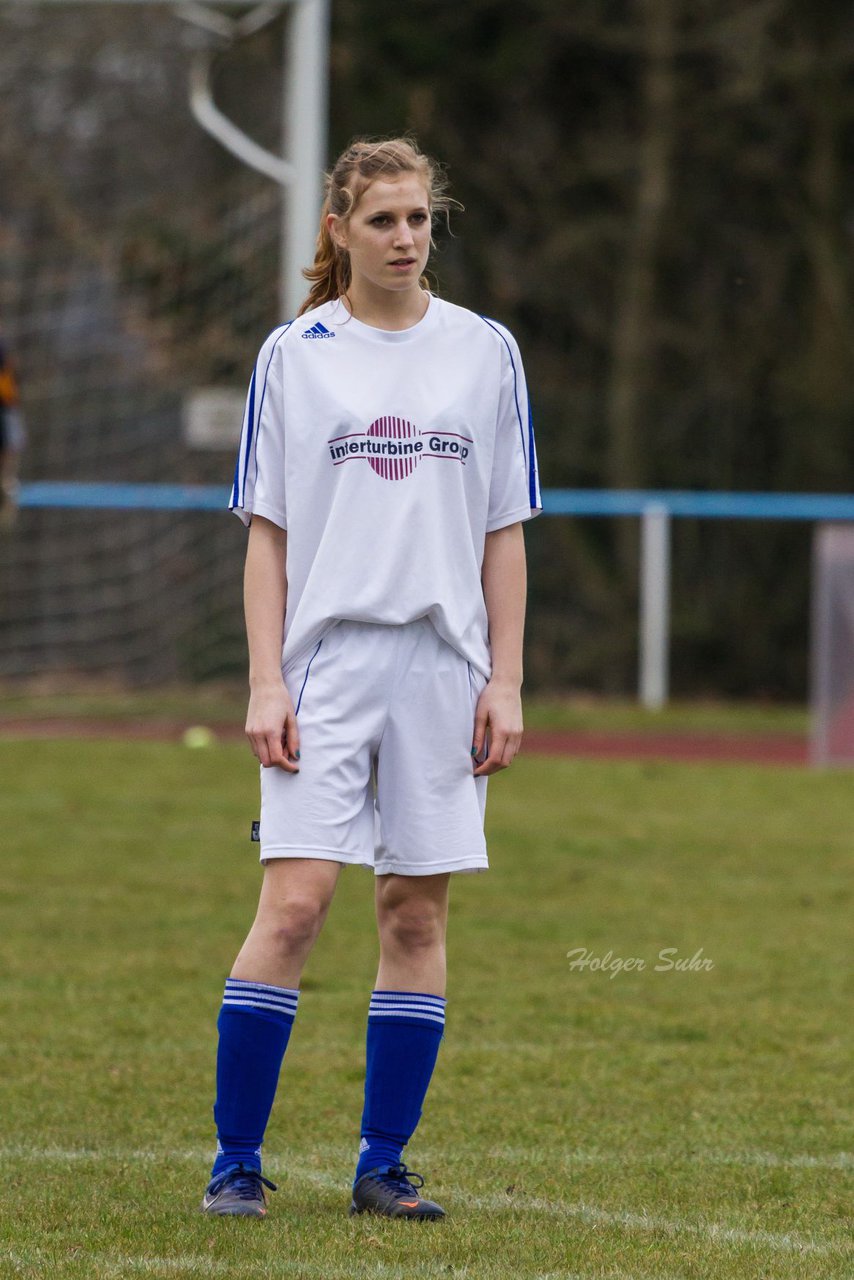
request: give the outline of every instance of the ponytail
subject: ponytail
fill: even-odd
[[[311,285],[309,294],[299,309],[298,315],[343,295],[349,287],[351,277],[349,255],[338,247],[332,239],[326,220],[330,210],[330,199],[328,193],[322,206],[319,231],[317,237],[314,264],[309,268],[305,268],[302,273]]]

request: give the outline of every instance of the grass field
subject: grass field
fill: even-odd
[[[452,883],[448,1027],[424,1120],[406,1155],[451,1216],[439,1225],[346,1217],[361,1102],[364,1023],[375,963],[369,872],[346,871],[327,926],[311,959],[266,1146],[267,1172],[280,1184],[267,1221],[205,1220],[196,1211],[210,1165],[214,1027],[223,978],[253,912],[259,874],[247,827],[256,810],[256,773],[244,746],[195,751],[158,743],[0,741],[0,956],[1,1276],[267,1278],[549,1277],[558,1280],[842,1280],[854,1274],[846,1222],[851,1184],[849,943],[854,789],[850,774],[724,766],[621,764],[523,757],[490,788],[491,872]],[[578,947],[600,960],[644,960],[643,971],[574,969],[567,954]],[[655,971],[662,948],[685,961],[701,952],[694,969]]]

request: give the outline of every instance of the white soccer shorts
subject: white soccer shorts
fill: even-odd
[[[370,866],[378,874],[424,875],[485,870],[488,866],[483,826],[487,778],[474,778],[471,752],[476,701],[487,680],[441,638],[427,618],[403,626],[344,621],[337,623],[309,655],[285,668],[285,680],[297,711],[301,753],[299,773],[291,774],[275,767],[261,768],[261,862],[286,857],[312,858]]]

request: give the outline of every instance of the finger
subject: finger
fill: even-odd
[[[296,716],[290,715],[286,721],[284,737],[286,752],[289,759],[298,761],[300,757],[300,737]]]
[[[482,712],[479,706],[475,717],[472,747],[472,757],[479,757],[483,751],[487,725],[488,715],[485,708]]]
[[[501,759],[503,767],[509,766],[513,761],[518,753],[521,743],[521,736],[516,734],[509,734],[507,737]]]
[[[485,761],[474,770],[474,777],[490,776],[508,767],[499,761],[495,761],[490,756]]]
[[[298,735],[296,735],[296,746],[292,745],[293,738],[289,730],[289,723],[287,720],[278,740],[279,751],[276,758],[271,762],[276,766],[287,772],[294,773],[299,772],[299,743]]]
[[[284,745],[285,739],[284,730],[277,732],[268,732],[265,736],[266,745],[269,759],[269,767],[278,767],[289,772],[298,772],[298,764],[289,758]]]
[[[493,735],[486,758],[474,771],[475,776],[488,776],[506,767],[502,760],[506,739],[506,734]]]
[[[270,730],[265,733],[265,741],[271,765],[275,766],[281,763],[284,757],[283,738],[283,730]]]
[[[270,762],[265,738],[261,735],[251,732],[248,729],[246,732],[251,750],[262,766],[268,767]]]

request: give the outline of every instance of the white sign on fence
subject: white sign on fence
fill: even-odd
[[[235,388],[208,387],[194,389],[185,396],[183,407],[183,431],[185,443],[192,449],[221,450],[235,450],[239,441],[245,405],[245,390]]]

